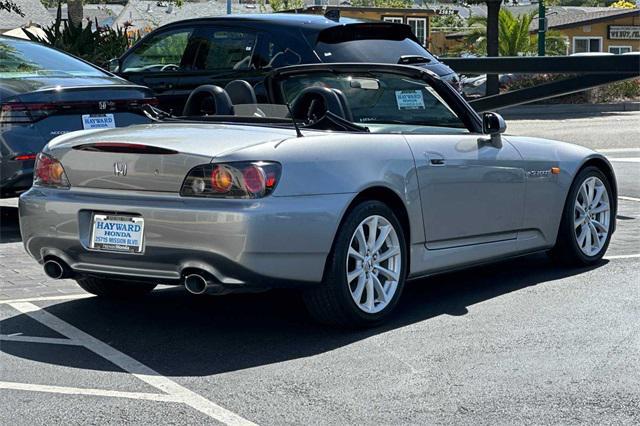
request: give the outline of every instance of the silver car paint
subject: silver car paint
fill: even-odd
[[[183,268],[196,267],[206,269],[229,285],[242,285],[257,277],[296,281],[319,282],[340,221],[351,202],[362,190],[381,186],[394,192],[405,206],[410,221],[411,277],[546,248],[553,246],[568,189],[580,165],[589,158],[603,156],[577,146],[533,138],[503,137],[503,146],[492,151],[479,148],[483,135],[457,136],[305,132],[306,138],[296,138],[293,130],[218,124],[164,123],[59,137],[45,149],[72,170],[111,169],[114,156],[104,156],[104,164],[83,162],[88,157],[70,153],[72,145],[94,141],[130,141],[179,150],[184,161],[172,163],[157,171],[181,177],[197,162],[255,160],[277,161],[284,165],[281,180],[272,196],[257,200],[223,200],[180,197],[176,183],[140,192],[135,180],[152,169],[136,165],[140,158],[123,158],[136,163],[132,177],[114,188],[114,176],[97,181],[75,171],[69,175],[71,190],[34,188],[20,198],[21,229],[26,250],[40,262],[47,255],[61,256],[75,271],[152,278],[165,282],[177,282]],[[97,252],[88,249],[90,214],[94,211],[139,214],[146,219],[145,253],[132,255]],[[423,189],[443,177],[462,189],[446,194]],[[421,151],[435,151],[453,162],[437,168],[428,165]],[[480,192],[492,206],[477,212],[482,198],[475,198],[470,207],[460,202]],[[530,171],[561,167],[562,174],[531,178]],[[441,229],[458,229],[461,218],[476,224],[466,228],[462,238]],[[458,172],[467,173],[460,183],[453,183]],[[504,157],[506,164],[481,161]],[[486,175],[486,181],[476,182],[471,179]],[[441,221],[435,229],[429,218]],[[443,214],[434,214],[432,209],[443,209]],[[451,208],[465,209],[464,216]],[[128,192],[121,189],[130,184]]]

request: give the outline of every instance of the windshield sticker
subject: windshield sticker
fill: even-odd
[[[425,109],[424,98],[421,90],[400,90],[395,92],[398,108],[400,110],[410,110]]]

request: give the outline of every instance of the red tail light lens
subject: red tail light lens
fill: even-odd
[[[219,164],[210,164],[198,166],[191,170],[185,179],[181,191],[181,195],[199,197],[236,198],[260,198],[271,194],[277,185],[281,172],[281,167],[278,162],[239,162]]]
[[[44,103],[33,103],[9,102],[1,105],[0,110],[0,124],[15,124],[36,122],[44,118],[54,112],[57,108],[56,104]]]
[[[43,186],[61,188],[69,188],[70,185],[63,167],[60,161],[44,153],[39,153],[36,158],[34,173],[34,186]]]
[[[14,161],[26,161],[35,160],[37,156],[37,154],[35,153],[30,153],[26,154],[21,154],[14,157],[13,158]]]

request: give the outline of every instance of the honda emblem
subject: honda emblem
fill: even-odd
[[[107,101],[99,101],[98,104],[98,108],[101,110],[106,110],[108,106],[108,105]]]
[[[124,162],[115,162],[114,165],[114,175],[117,176],[126,176],[127,174],[127,164]]]

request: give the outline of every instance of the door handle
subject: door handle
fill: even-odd
[[[428,160],[430,165],[433,166],[444,166],[446,163],[444,158],[441,154],[429,152],[424,153]]]

